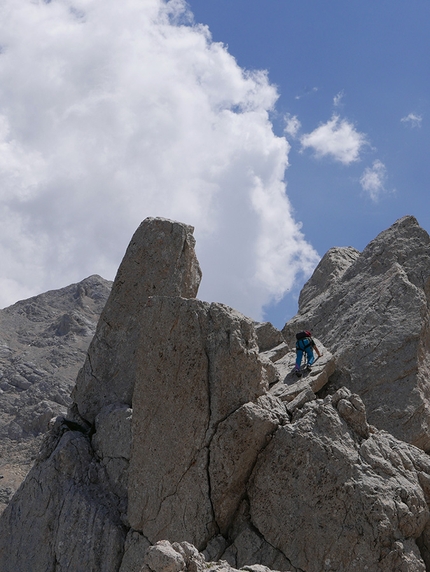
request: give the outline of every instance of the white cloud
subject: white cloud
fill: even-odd
[[[406,125],[412,128],[420,128],[422,123],[422,116],[414,113],[411,113],[401,119],[401,123],[402,122]]]
[[[294,138],[298,135],[297,134],[301,127],[301,123],[298,119],[296,115],[292,116],[288,112],[285,116],[285,121],[286,125],[284,129],[284,132],[288,135],[289,135],[293,138]]]
[[[366,168],[360,180],[361,185],[364,191],[369,194],[372,201],[377,202],[382,194],[386,192],[385,185],[387,174],[385,165],[379,160],[375,160],[371,168]]]
[[[342,100],[345,94],[343,89],[333,98],[333,103],[335,107],[341,106],[340,105]]]
[[[303,148],[312,148],[315,152],[317,157],[330,156],[336,160],[346,165],[359,160],[360,151],[366,143],[366,136],[355,129],[354,125],[334,114],[333,117],[326,123],[319,126],[312,132],[301,137],[301,143]]]
[[[278,96],[264,72],[245,73],[222,45],[212,42],[206,27],[180,24],[188,18],[185,1],[137,0],[52,0],[48,3],[29,0],[3,0],[0,12],[0,214],[0,306],[51,288],[61,287],[95,272],[112,279],[134,230],[146,216],[165,216],[196,226],[197,250],[204,274],[200,297],[226,303],[258,319],[263,306],[291,288],[299,273],[309,274],[319,258],[294,221],[283,181],[290,147],[285,139],[274,135],[268,116]]]
[[[315,93],[319,91],[319,88],[317,87],[309,88],[311,87],[306,87],[303,89],[303,93],[300,95],[295,96],[295,99],[298,100]]]

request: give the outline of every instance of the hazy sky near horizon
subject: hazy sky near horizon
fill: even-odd
[[[163,216],[194,225],[203,278],[199,298],[223,302],[256,319],[269,319],[279,327],[296,312],[298,291],[325,251],[332,246],[353,246],[361,250],[377,234],[405,214],[414,214],[425,229],[430,230],[429,160],[429,4],[423,0],[406,3],[395,0],[334,2],[275,0],[123,0],[0,0],[0,303],[2,307],[45,290],[65,286],[94,273],[112,279],[133,232],[146,216]]]

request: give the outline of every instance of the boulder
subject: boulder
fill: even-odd
[[[257,341],[259,348],[259,352],[266,352],[285,342],[282,332],[273,326],[270,322],[266,322],[262,323],[254,322],[255,330],[257,337]]]
[[[119,572],[141,572],[146,551],[151,545],[149,541],[142,535],[130,528],[125,541],[124,550],[124,555],[121,562]]]
[[[328,570],[343,572],[354,570],[379,570],[389,572],[393,570],[424,571],[425,567],[415,540],[422,535],[429,518],[429,511],[424,491],[420,484],[419,472],[430,477],[430,461],[422,451],[395,439],[387,433],[377,432],[365,438],[354,431],[354,426],[344,421],[329,398],[308,402],[291,423],[279,428],[272,440],[259,457],[248,487],[251,520],[254,526],[270,544],[284,555],[295,569],[317,572]],[[338,407],[347,394],[337,401]]]
[[[265,395],[257,399],[255,403],[248,403],[240,407],[225,420],[220,423],[210,446],[210,455],[209,474],[211,486],[211,496],[216,522],[220,532],[227,537],[235,515],[246,492],[247,483],[260,453],[270,441],[279,425],[288,422],[285,406],[276,398],[269,395]]]
[[[338,369],[332,379],[331,393],[343,384],[361,397],[366,407],[370,423],[426,451],[430,450],[430,344],[429,310],[430,290],[430,237],[419,225],[414,217],[408,216],[399,220],[370,243],[361,254],[349,249],[335,249],[327,253],[303,290],[297,315],[284,326],[283,333],[287,341],[292,340],[296,331],[309,328],[335,356]]]
[[[270,389],[271,394],[286,402],[292,401],[304,390],[309,389],[314,393],[319,392],[328,382],[335,369],[335,360],[332,354],[315,338],[316,344],[322,355],[314,361],[310,370],[306,369],[302,370],[302,375],[299,379],[295,372],[296,351],[290,352],[280,359],[274,362],[274,366],[279,375],[279,381],[273,385]]]

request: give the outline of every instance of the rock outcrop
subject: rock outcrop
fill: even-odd
[[[108,301],[100,318],[94,338],[90,345],[85,363],[79,374],[72,396],[82,417],[92,423],[102,407],[118,402],[131,405],[135,378],[134,357],[142,327],[142,312],[150,296],[161,295],[191,298],[196,296],[201,278],[201,272],[194,250],[195,239],[192,235],[192,227],[163,219],[151,218],[142,223],[135,233],[119,268]]]
[[[228,306],[195,300],[200,272],[193,248],[192,227],[160,219],[146,219],[136,233],[122,263],[73,393],[74,402],[65,416],[58,417],[44,441],[35,465],[0,519],[0,571],[5,572],[27,571],[77,572],[195,572],[244,569],[253,572],[305,572],[366,570],[422,572],[430,567],[430,459],[424,451],[378,428],[365,407],[365,395],[345,386],[333,389],[341,378],[346,357],[334,346],[318,344],[323,355],[300,381],[293,377],[294,351],[277,358],[272,349],[293,344],[289,337],[298,319],[283,331],[287,341],[268,325],[257,325]],[[307,286],[310,307],[318,296],[323,307],[325,291],[345,281],[362,255],[350,250],[330,255],[329,263],[320,265],[321,280]]]
[[[310,329],[336,357],[337,372],[332,381],[332,392],[343,384],[362,397],[371,423],[426,451],[430,451],[430,339],[429,319],[430,291],[430,237],[418,224],[415,218],[409,216],[401,219],[371,242],[362,253],[350,248],[332,249],[325,255],[300,295],[298,314],[284,326],[283,333],[287,341],[291,340],[296,329]]]
[[[112,283],[98,276],[92,276],[80,282],[61,289],[48,292],[17,303],[0,311],[0,476],[0,512],[17,489],[32,465],[40,445],[43,434],[49,430],[49,420],[58,415],[65,415],[68,407],[72,403],[70,393],[83,362],[102,310],[108,297]]]

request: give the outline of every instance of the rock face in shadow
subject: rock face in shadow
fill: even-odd
[[[318,344],[323,354],[308,375],[293,379],[294,351],[277,358],[272,349],[291,342],[266,325],[256,328],[254,322],[227,306],[195,300],[200,272],[193,250],[192,227],[160,219],[144,220],[125,256],[73,394],[74,401],[65,417],[58,417],[51,431],[46,435],[35,466],[0,519],[0,571],[9,572],[20,570],[67,572],[90,570],[97,572],[197,572],[244,568],[253,572],[268,572],[268,568],[285,572],[305,572],[366,570],[423,572],[430,563],[430,461],[427,453],[375,426],[358,391],[343,386],[324,395],[337,373],[336,349]],[[340,271],[328,264],[324,289],[331,280],[341,284],[361,257],[350,251],[340,254]],[[312,296],[324,296],[315,286]],[[164,279],[169,274],[172,288]]]
[[[309,329],[320,338],[336,358],[338,371],[331,391],[344,384],[363,398],[371,423],[425,450],[430,451],[430,350],[429,310],[430,292],[430,238],[413,217],[408,216],[401,219],[371,242],[361,254],[353,249],[332,249],[324,257],[303,290],[299,302],[299,312],[283,329],[284,338],[291,340],[295,331],[304,328]]]
[[[70,393],[96,328],[99,317],[108,297],[112,283],[98,276],[91,276],[82,281],[59,290],[53,290],[17,303],[0,311],[0,473],[3,477],[0,482],[0,511],[5,506],[28,472],[36,456],[43,434],[49,430],[49,420],[58,415],[65,415],[68,407],[72,403]]]

